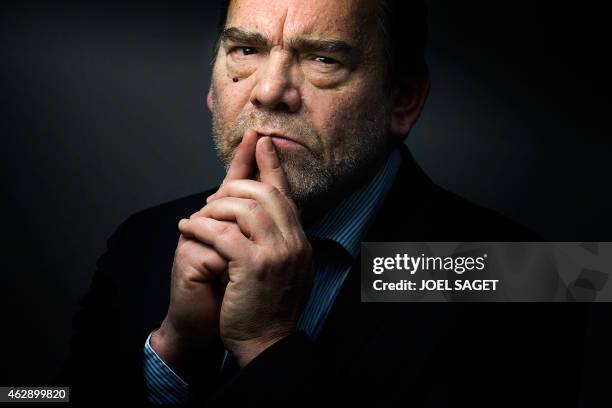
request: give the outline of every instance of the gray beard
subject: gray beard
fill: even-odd
[[[379,105],[364,111],[368,114],[337,129],[344,134],[338,139],[343,142],[326,155],[322,149],[320,139],[311,125],[289,114],[278,112],[258,110],[231,124],[224,123],[217,109],[213,109],[213,138],[217,154],[227,170],[246,129],[258,126],[265,125],[282,130],[310,148],[305,152],[302,148],[298,151],[277,149],[278,156],[287,177],[290,188],[287,194],[299,208],[320,212],[332,207],[344,196],[371,177],[387,156],[394,144],[393,138],[385,132],[388,127],[386,106]],[[216,98],[213,107],[222,106]],[[257,171],[252,178],[259,181],[259,175]]]

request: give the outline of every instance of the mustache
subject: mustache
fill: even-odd
[[[238,118],[231,128],[231,144],[234,149],[240,144],[244,135],[245,131],[251,128],[256,128],[275,130],[301,143],[305,146],[314,154],[320,152],[321,148],[320,138],[313,125],[306,119],[299,117],[265,113],[263,112],[253,112]]]

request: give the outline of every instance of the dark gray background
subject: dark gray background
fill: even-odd
[[[210,72],[209,59],[217,18],[216,2],[52,2],[25,2],[4,3],[0,15],[0,57],[4,191],[3,231],[6,241],[2,257],[2,385],[30,385],[43,383],[56,371],[67,350],[71,318],[92,277],[95,259],[103,252],[106,239],[123,219],[137,210],[212,187],[221,180],[223,170],[213,153],[210,137],[210,116],[204,103]],[[423,116],[407,140],[417,160],[434,180],[451,191],[505,214],[554,241],[611,241],[609,177],[611,168],[608,124],[609,38],[604,9],[567,4],[520,1],[470,2],[431,1],[431,40],[427,54],[432,76],[432,89]],[[602,365],[611,341],[599,330],[608,312],[595,308],[587,344],[587,365]]]

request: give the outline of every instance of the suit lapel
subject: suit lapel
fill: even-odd
[[[398,308],[394,308],[388,303],[361,303],[361,254],[360,252],[351,268],[316,341],[316,346],[327,360],[336,362],[338,369],[350,362],[360,349],[376,332],[386,320],[391,318]],[[409,241],[408,235],[414,237],[422,236],[422,224],[414,222],[414,228],[407,232],[398,227],[398,219],[404,212],[411,215],[419,212],[422,205],[421,200],[432,184],[430,180],[415,162],[406,146],[402,144],[400,149],[401,153],[401,162],[399,170],[387,197],[367,232],[365,241]],[[410,186],[411,198],[405,201],[403,192],[406,186]]]

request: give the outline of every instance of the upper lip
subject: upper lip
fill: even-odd
[[[284,138],[288,140],[292,141],[306,147],[302,142],[293,138],[288,136],[282,132],[277,130],[259,129],[255,129],[257,133],[264,136],[277,137]]]

